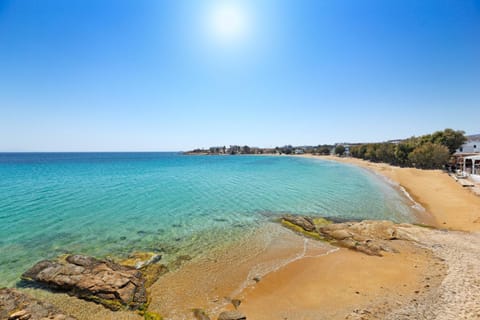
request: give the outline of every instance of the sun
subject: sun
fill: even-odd
[[[222,44],[235,44],[244,41],[248,37],[250,20],[249,22],[249,16],[246,8],[237,3],[229,1],[224,1],[216,4],[211,8],[207,19],[208,31],[214,40]]]

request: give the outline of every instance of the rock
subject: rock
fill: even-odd
[[[338,229],[340,230],[335,230],[329,233],[332,238],[338,240],[342,240],[348,238],[352,236],[349,232],[343,229]]]
[[[288,215],[282,217],[282,219],[290,223],[300,227],[306,231],[310,232],[315,231],[315,225],[311,219],[307,217]]]
[[[24,320],[30,319],[32,315],[27,311],[25,310],[22,310],[15,312],[11,314],[10,313],[9,320],[18,319],[22,319],[20,320],[26,319]]]
[[[70,255],[65,258],[53,261],[46,260],[39,262],[21,276],[24,281],[34,281],[53,289],[63,291],[81,298],[99,303],[112,310],[118,310],[123,308],[136,309],[143,307],[147,302],[145,283],[145,278],[141,272],[132,267],[125,266],[106,260],[98,260],[91,257],[80,255]]]
[[[168,267],[162,264],[151,264],[141,269],[141,271],[145,278],[145,287],[149,288],[152,285],[159,279],[159,277],[168,272]]]
[[[218,318],[218,320],[245,320],[248,318],[238,311],[234,310],[236,311],[225,311],[220,314]]]
[[[231,302],[235,309],[238,309],[239,305],[240,307],[241,301],[240,299],[239,299],[232,299]]]
[[[390,242],[394,240],[400,240],[415,241],[415,237],[411,234],[414,226],[407,224],[396,224],[390,221],[374,221],[368,220],[357,222],[325,223],[312,226],[314,221],[308,217],[286,216],[282,219],[295,226],[295,228],[300,228],[308,232],[308,236],[328,241],[332,244],[361,252],[369,255],[382,256],[382,252],[398,252],[396,249],[391,247]]]
[[[126,259],[121,261],[120,260],[120,264],[127,266],[134,267],[137,269],[141,269],[147,266],[158,262],[161,260],[162,256],[158,254],[151,252],[136,252],[132,254]]]
[[[15,289],[0,289],[0,319],[17,320],[29,320],[52,319],[75,320],[76,318],[70,316],[60,311],[54,306],[29,297],[26,295]]]
[[[210,320],[210,316],[209,318],[207,314],[206,314],[204,310],[200,309],[193,309],[193,314],[196,320]]]

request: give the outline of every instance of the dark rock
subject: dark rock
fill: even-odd
[[[245,320],[247,319],[246,316],[239,312],[240,311],[234,310],[236,311],[225,311],[220,314],[218,318],[218,320]]]
[[[285,215],[287,216],[283,216],[283,220],[284,220],[290,223],[298,226],[305,230],[310,232],[315,231],[315,225],[311,219],[307,217],[299,216]]]
[[[29,297],[26,295],[15,289],[0,289],[0,319],[17,320],[31,320],[50,319],[75,320],[75,318],[60,311],[54,306]]]
[[[99,260],[91,257],[80,255],[68,255],[65,260],[60,259],[55,261],[51,261],[45,260],[38,263],[22,275],[22,280],[36,282],[55,290],[63,291],[81,298],[99,303],[112,310],[118,310],[124,308],[137,309],[142,307],[147,303],[147,299],[145,285],[145,278],[141,272],[132,267],[124,266],[105,260]]]
[[[231,301],[232,305],[236,308],[234,309],[238,309],[239,305],[240,307],[241,301],[242,300],[236,299],[232,299]]]
[[[200,320],[210,320],[210,317],[206,314],[204,310],[200,309],[193,309],[193,314],[195,318],[195,319]]]

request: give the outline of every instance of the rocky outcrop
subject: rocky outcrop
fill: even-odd
[[[144,307],[147,302],[147,297],[145,285],[145,278],[141,272],[133,267],[124,266],[105,260],[99,260],[91,257],[80,255],[70,255],[62,259],[52,261],[48,260],[40,261],[22,275],[22,279],[26,281],[34,281],[47,286],[50,288],[63,291],[81,298],[103,304],[106,307],[113,310],[118,310],[123,308],[134,309],[138,309]]]
[[[0,289],[0,319],[11,320],[38,320],[42,319],[65,320],[75,320],[76,318],[67,315],[51,305],[31,298],[15,289]]]
[[[317,220],[303,217],[296,217],[292,220],[292,216],[286,216],[282,218],[283,224],[289,228],[292,223],[297,231],[303,231],[309,236],[313,235],[334,245],[351,249],[370,255],[382,256],[382,252],[393,252],[397,251],[388,243],[392,240],[413,240],[410,236],[408,229],[415,226],[407,224],[396,224],[390,221],[379,221],[367,220],[359,222],[326,223],[324,219],[318,220],[319,224],[314,222]]]

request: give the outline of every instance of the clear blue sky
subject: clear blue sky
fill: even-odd
[[[464,130],[468,133],[480,133],[480,1],[464,0],[321,0],[189,0],[0,0],[0,151],[182,150],[213,145],[244,144],[262,146],[316,144],[343,141],[377,141],[423,134],[448,127]]]

